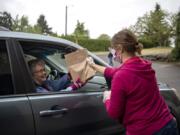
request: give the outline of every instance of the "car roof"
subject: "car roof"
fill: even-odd
[[[55,42],[59,43],[66,44],[77,47],[78,48],[82,48],[82,47],[75,43],[64,39],[50,36],[46,35],[35,34],[22,32],[18,32],[6,31],[0,31],[0,38],[13,38],[20,39],[33,40],[48,41]]]

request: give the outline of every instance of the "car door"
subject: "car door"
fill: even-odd
[[[109,135],[115,133],[119,133],[121,129],[117,122],[109,118],[106,112],[104,105],[102,101],[102,94],[106,87],[104,87],[105,79],[104,83],[102,77],[99,77],[103,83],[97,83],[100,80],[95,77],[96,79],[88,82],[85,86],[80,89],[76,91],[64,91],[44,93],[35,93],[35,90],[33,90],[27,94],[32,106],[34,116],[36,131],[36,135],[60,135],[58,134],[65,135],[70,135],[74,134],[83,135]],[[57,52],[65,53],[63,49],[68,47],[68,44],[49,43],[40,41],[36,42],[36,41],[31,42],[29,41],[18,41],[24,52],[24,56],[29,55],[34,55],[32,56],[43,58],[47,62],[55,67],[59,65],[64,65],[64,57],[59,57],[53,65],[51,62],[53,57],[50,57],[53,52],[56,52],[56,56],[62,56],[57,54]],[[60,69],[57,68],[56,70],[66,70],[67,73],[67,70],[65,66],[63,68],[59,67]]]
[[[26,93],[23,81],[24,81],[21,75],[23,70],[24,69],[20,70],[18,69],[22,66],[23,67],[24,65],[21,65],[21,62],[18,62],[19,60],[17,56],[18,52],[15,48],[14,43],[10,40],[4,39],[0,39],[0,111],[0,134],[3,135],[33,135],[35,134],[33,117],[31,107],[29,103],[29,101],[26,95],[24,94]]]
[[[59,93],[49,94],[29,95],[29,98],[31,101],[34,113],[37,133],[37,135],[44,135],[49,134],[54,135],[63,134],[61,135],[80,134],[86,134],[95,135],[100,134],[104,135],[110,133],[117,132],[117,128],[115,131],[115,127],[110,127],[115,123],[108,118],[105,110],[102,106],[101,100],[100,99],[101,95],[97,92],[86,93],[80,92],[67,93],[63,93]]]

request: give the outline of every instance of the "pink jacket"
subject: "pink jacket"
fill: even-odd
[[[121,67],[117,68],[106,68],[104,74],[106,78],[112,78],[111,92],[111,96],[110,100],[106,100],[105,105],[106,105],[106,109],[110,117],[117,119],[125,126],[127,135],[151,135],[160,129],[173,118],[169,111],[167,106],[163,98],[160,94],[155,75],[155,71],[151,68],[151,63],[138,57],[133,57],[125,62]]]

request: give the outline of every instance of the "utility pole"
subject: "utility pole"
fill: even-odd
[[[68,15],[68,8],[66,4],[65,11],[65,36],[67,36],[67,27]]]

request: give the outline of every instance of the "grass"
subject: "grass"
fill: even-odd
[[[142,51],[142,55],[154,55],[163,54],[167,55],[170,54],[173,48],[169,47],[155,47],[157,48],[153,48],[143,49]]]
[[[107,55],[109,53],[107,52],[93,52],[94,54],[99,55]]]
[[[143,49],[142,51],[142,55],[152,55],[163,54],[167,55],[168,54],[172,51],[173,48],[169,47],[155,47],[157,48],[153,48]],[[107,52],[92,52],[95,53],[97,55],[106,55],[109,53]]]

